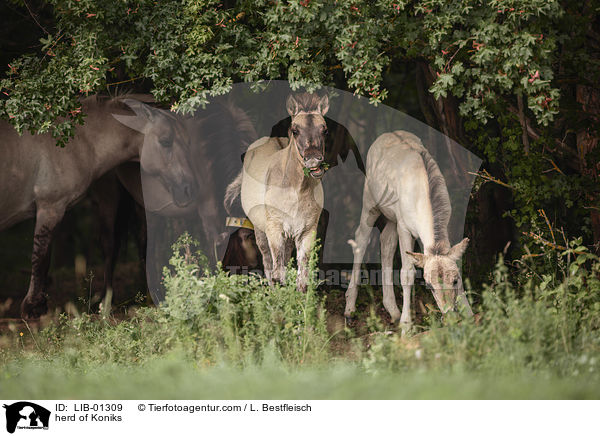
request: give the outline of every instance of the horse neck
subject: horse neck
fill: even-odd
[[[292,137],[289,141],[288,147],[286,148],[287,152],[285,156],[285,162],[284,166],[285,170],[284,174],[286,179],[290,185],[297,186],[301,190],[309,189],[320,182],[312,177],[307,177],[304,172],[304,168],[300,160],[295,141]]]
[[[136,132],[120,123],[109,114],[109,117],[103,116],[98,121],[100,125],[99,128],[101,134],[95,136],[91,142],[94,153],[96,164],[96,172],[100,175],[126,162],[135,161],[139,161],[141,154],[144,137],[142,133]]]
[[[421,241],[424,249],[424,253],[431,254],[445,253],[450,249],[450,245],[447,228],[442,226],[436,230],[436,218],[433,211],[430,199],[428,197],[427,208],[427,219],[421,219],[418,228],[418,237]]]

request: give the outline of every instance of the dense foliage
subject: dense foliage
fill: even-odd
[[[368,1],[260,0],[221,1],[209,0],[164,1],[134,0],[41,0],[34,4],[11,0],[7,9],[39,34],[38,48],[23,45],[5,69],[1,82],[0,116],[11,121],[19,131],[52,132],[63,145],[75,123],[83,122],[78,96],[129,89],[152,92],[157,99],[177,111],[188,112],[205,102],[208,96],[225,93],[233,82],[267,79],[288,79],[294,87],[313,89],[324,83],[368,96],[374,104],[382,101],[401,108],[416,87],[419,98],[419,117],[484,158],[483,181],[497,184],[493,195],[509,198],[494,215],[499,220],[508,213],[520,231],[538,231],[548,238],[546,221],[572,235],[583,235],[586,243],[597,243],[600,238],[598,166],[598,134],[600,115],[598,1],[542,0],[386,0]],[[484,240],[490,252],[498,252],[509,239],[515,241],[522,232],[513,233],[494,246],[493,234],[469,235]],[[15,29],[8,27],[2,38],[13,43]],[[478,198],[480,209],[486,209],[485,199]],[[485,223],[472,224],[480,229]]]
[[[13,117],[17,127],[46,131],[54,124],[55,118],[77,110],[77,96],[102,91],[116,81],[151,79],[153,92],[160,101],[172,101],[176,110],[188,111],[205,101],[207,95],[224,93],[234,80],[252,81],[279,78],[287,79],[296,87],[335,83],[340,69],[348,88],[371,97],[375,103],[384,100],[388,91],[382,88],[382,73],[393,59],[419,59],[428,62],[437,75],[431,89],[435,97],[451,94],[464,98],[460,112],[484,121],[491,116],[490,107],[502,95],[525,93],[529,108],[541,124],[547,124],[558,111],[558,91],[553,84],[552,56],[557,44],[556,22],[564,13],[558,1],[466,1],[448,2],[432,0],[416,2],[389,0],[340,2],[334,1],[239,1],[229,7],[213,0],[154,1],[51,0],[55,25],[42,40],[41,53],[28,54],[12,62],[2,86],[8,97],[2,104],[2,116]]]

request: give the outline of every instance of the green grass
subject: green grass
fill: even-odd
[[[388,371],[376,374],[366,373],[360,366],[341,363],[332,363],[323,368],[309,367],[287,369],[276,363],[241,369],[219,364],[203,368],[174,354],[154,359],[136,367],[105,363],[78,370],[66,368],[56,361],[36,361],[20,360],[1,369],[0,398],[58,399],[295,399],[600,399],[600,381],[585,374],[568,377],[526,372],[505,376],[453,369],[446,371],[409,371],[400,373]]]
[[[7,398],[205,399],[600,399],[600,261],[583,247],[575,246],[561,269],[552,274],[518,275],[517,279],[500,260],[491,283],[481,290],[478,320],[447,317],[442,325],[434,312],[427,315],[421,328],[426,332],[408,338],[386,333],[376,305],[367,305],[369,312],[351,329],[333,331],[327,321],[343,308],[335,308],[316,293],[313,282],[306,294],[297,293],[293,273],[286,284],[272,289],[256,277],[229,276],[221,272],[202,271],[201,258],[190,255],[190,240],[176,246],[170,269],[165,271],[166,303],[159,308],[139,308],[124,319],[89,315],[59,316],[42,329],[14,323],[0,334],[0,397]]]

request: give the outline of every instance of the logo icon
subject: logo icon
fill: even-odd
[[[6,428],[9,433],[14,433],[17,428],[22,429],[48,429],[50,415],[50,411],[43,407],[31,402],[22,401],[7,405],[2,405],[6,410]]]

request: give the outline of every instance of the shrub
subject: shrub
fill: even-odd
[[[451,315],[441,323],[433,319],[430,331],[417,336],[409,342],[397,336],[376,335],[373,343],[364,355],[363,362],[366,368],[374,372],[384,369],[400,370],[404,368],[450,369],[491,372],[497,374],[507,374],[528,371],[550,372],[561,376],[577,374],[582,371],[597,376],[600,357],[600,260],[581,244],[581,239],[570,242],[569,248],[557,254],[563,259],[564,269],[556,267],[555,274],[529,275],[528,281],[516,287],[509,269],[500,258],[495,269],[493,282],[484,286],[481,297],[480,316],[477,323],[474,318],[459,320]],[[518,284],[527,271],[518,269]]]

